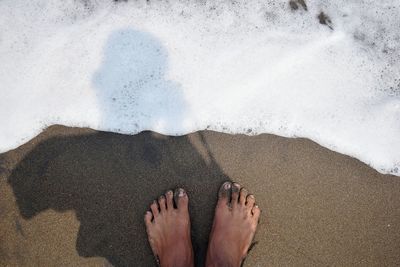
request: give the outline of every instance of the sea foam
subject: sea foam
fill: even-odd
[[[96,129],[131,134],[147,129],[170,135],[181,135],[198,130],[207,129],[230,133],[260,134],[271,133],[288,137],[304,137],[309,138],[330,149],[356,157],[381,172],[400,176],[400,1],[353,0],[305,1],[297,0],[287,1],[151,1],[30,0],[2,0],[0,6],[0,152],[4,152],[24,143],[51,124],[90,127]]]

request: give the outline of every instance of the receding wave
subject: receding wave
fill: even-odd
[[[271,133],[289,137],[307,137],[333,150],[356,157],[381,172],[400,175],[400,19],[400,1],[346,0],[312,1],[295,0],[285,1],[174,1],[154,1],[2,0],[0,4],[0,126],[0,151],[4,152],[27,141],[51,124],[62,124],[70,126],[86,126],[101,130],[132,134],[145,130],[154,130],[165,134],[178,135],[202,129],[209,129],[223,132],[252,134]]]

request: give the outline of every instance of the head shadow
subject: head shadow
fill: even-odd
[[[100,128],[123,133],[133,133],[143,130],[151,129],[161,132],[171,132],[182,127],[183,116],[187,109],[180,84],[168,79],[168,54],[166,49],[158,39],[149,33],[140,31],[130,28],[125,28],[114,32],[110,35],[104,47],[104,54],[101,66],[93,75],[92,81],[101,115]]]

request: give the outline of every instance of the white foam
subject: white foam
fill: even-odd
[[[7,151],[31,139],[45,127],[55,123],[73,126],[86,126],[101,130],[133,134],[143,130],[153,130],[166,134],[179,135],[202,129],[210,129],[224,132],[253,134],[270,133],[291,137],[307,137],[331,149],[356,157],[381,172],[400,175],[400,19],[400,1],[353,0],[309,1],[307,12],[301,6],[294,12],[286,1],[220,1],[216,4],[197,1],[174,1],[170,3],[155,1],[132,1],[116,3],[112,1],[2,0],[0,4],[0,152]],[[319,23],[317,16],[322,11],[330,17],[332,29]]]

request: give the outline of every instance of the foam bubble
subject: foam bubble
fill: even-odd
[[[57,123],[72,126],[85,126],[103,130],[132,134],[145,130],[154,130],[165,134],[178,135],[202,129],[210,129],[223,132],[252,134],[271,133],[289,137],[307,137],[333,150],[356,157],[381,172],[400,175],[400,21],[397,17],[400,11],[400,3],[368,0],[358,1],[338,0],[305,2],[300,0],[282,1],[220,1],[216,3],[193,1],[170,1],[174,3],[147,1],[76,1],[36,0],[28,1],[2,0],[0,4],[0,75],[2,96],[0,100],[0,151],[4,152],[26,142],[47,126]]]

